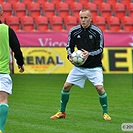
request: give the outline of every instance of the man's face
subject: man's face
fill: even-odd
[[[83,28],[87,28],[90,24],[92,20],[91,15],[89,11],[84,11],[82,12],[81,10],[79,14],[80,18],[80,22]]]

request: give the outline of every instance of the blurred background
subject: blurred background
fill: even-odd
[[[122,31],[133,31],[133,0],[0,0],[0,2],[4,8],[3,21],[9,25],[17,31],[29,31],[33,32],[38,31],[38,32],[43,31],[67,31],[74,25],[78,24],[79,22],[78,14],[80,10],[84,7],[89,9],[92,11],[93,19],[93,23],[100,27],[103,31],[117,31],[115,32]]]

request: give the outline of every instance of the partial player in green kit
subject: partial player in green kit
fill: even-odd
[[[4,133],[4,128],[6,121],[8,113],[8,107],[9,109],[8,102],[8,95],[11,94],[12,94],[12,80],[9,74],[10,74],[9,63],[10,65],[10,47],[13,52],[14,52],[14,56],[18,65],[19,72],[24,72],[24,62],[22,53],[20,49],[20,45],[16,35],[12,28],[11,28],[5,24],[1,22],[2,18],[2,15],[3,11],[1,3],[0,5],[0,133]]]

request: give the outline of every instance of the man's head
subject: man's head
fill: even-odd
[[[91,13],[91,11],[87,9],[83,9],[79,12],[80,22],[83,28],[85,28],[89,27],[90,24],[92,20]]]
[[[2,5],[0,3],[0,20],[3,12],[3,10]]]

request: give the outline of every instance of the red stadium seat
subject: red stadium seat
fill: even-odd
[[[53,31],[62,31],[63,29],[63,22],[62,17],[54,15],[50,20],[51,27]]]
[[[79,0],[77,1],[83,4],[83,6],[87,4],[85,3],[88,3],[88,0]]]
[[[13,6],[14,11],[16,16],[20,18],[21,17],[26,15],[26,4],[22,2],[16,2],[18,3],[14,3]]]
[[[132,2],[129,0],[121,0],[120,2],[126,6],[127,9],[128,5]]]
[[[114,6],[112,5],[118,1],[116,0],[106,0],[106,2],[110,4],[112,6]]]
[[[121,3],[126,3],[124,4],[129,3],[132,1],[130,0],[120,0]]]
[[[52,3],[56,6],[57,6],[59,2],[64,1],[62,0],[50,0],[51,4]],[[48,1],[49,1],[49,0],[48,0]]]
[[[70,30],[71,27],[72,29],[72,27],[77,25],[77,17],[73,16],[69,16],[71,15],[67,16],[64,18],[64,22],[66,27],[66,30]]]
[[[28,4],[28,8],[29,14],[30,16],[35,17],[40,15],[40,4],[36,2],[30,2],[32,3]]]
[[[133,3],[130,3],[128,7],[129,17],[130,15],[133,19]]]
[[[65,2],[59,2],[56,7],[56,9],[58,13],[58,15],[64,18],[64,17],[69,15],[69,4]]]
[[[22,0],[22,2],[24,2],[25,4],[29,4],[34,0]]]
[[[35,19],[35,21],[37,28],[38,31],[43,32],[48,31],[49,27],[48,18],[45,16],[36,16]]]
[[[107,17],[112,15],[112,11],[111,6],[109,3],[102,2],[99,7],[100,12],[101,16],[105,17],[106,19]]]
[[[112,31],[120,31],[121,26],[120,23],[120,19],[118,17],[114,16],[109,16],[107,20],[109,26],[109,30]]]
[[[70,4],[76,1],[74,0],[65,0],[66,3]]]
[[[1,0],[0,3],[1,4],[6,0]]]
[[[90,9],[91,13],[92,13],[92,17],[93,17],[97,16],[98,12],[98,8],[96,4],[94,3],[89,2],[85,4],[84,7]]]
[[[99,6],[103,1],[104,0],[92,0],[92,2]]]
[[[73,16],[77,17],[78,19],[79,17],[79,12],[83,7],[82,3],[76,2],[74,2],[70,4],[70,10]]]
[[[7,2],[3,2],[2,4],[3,10],[3,17],[6,18],[7,18],[13,14],[12,11],[12,5],[11,4]]]
[[[13,4],[18,2],[20,0],[7,0],[8,3]]]
[[[129,16],[123,16],[125,17],[121,18],[121,22],[123,26],[123,30],[126,31],[132,32],[131,31],[133,32],[133,18]]]
[[[27,32],[32,31],[34,30],[34,21],[32,17],[30,16],[23,16],[21,19],[22,29],[25,31],[29,31]]]
[[[36,2],[40,4],[44,4],[47,0],[36,0]]]
[[[46,3],[42,5],[42,10],[43,14],[49,18],[50,18],[55,15],[55,5],[51,2],[44,2]]]
[[[106,19],[102,16],[96,16],[93,22],[94,22],[94,24],[98,26],[102,31],[105,31],[106,29]]]
[[[7,24],[13,29],[16,31],[19,31],[20,29],[20,25],[19,18],[16,16],[11,16],[13,15],[9,16],[6,20]]]
[[[126,15],[126,8],[124,4],[120,3],[116,2],[118,3],[116,3],[113,5],[113,9],[114,15],[120,18]]]

